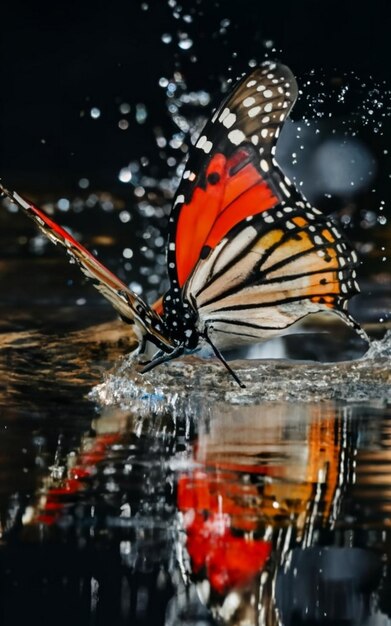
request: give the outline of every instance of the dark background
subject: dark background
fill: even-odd
[[[115,189],[119,169],[129,160],[157,151],[150,129],[157,124],[163,127],[168,124],[164,103],[164,94],[158,83],[160,76],[170,76],[177,67],[184,73],[189,89],[204,89],[216,96],[219,92],[219,77],[229,75],[228,67],[233,65],[233,74],[247,70],[250,57],[262,62],[266,52],[290,65],[300,81],[312,70],[327,77],[353,71],[365,84],[370,76],[377,82],[390,77],[389,48],[390,17],[388,0],[376,0],[363,4],[346,0],[313,0],[283,1],[245,0],[187,0],[169,4],[168,0],[131,0],[64,2],[25,2],[16,0],[2,4],[1,17],[0,170],[3,177],[30,189],[76,189],[79,178],[88,177],[93,188]],[[136,102],[144,102],[148,112],[146,125],[131,124],[126,132],[118,129],[118,102],[127,101],[133,107],[129,117],[132,122]],[[186,32],[194,42],[189,51],[178,48],[178,32]],[[89,109],[98,106],[102,113],[98,121],[90,118]],[[161,39],[163,33],[172,34],[172,42],[166,46]],[[230,25],[221,33],[221,21],[230,19]],[[276,51],[271,53],[264,45],[270,39]],[[183,15],[190,15],[192,22],[184,22]],[[300,117],[300,107],[294,114]]]

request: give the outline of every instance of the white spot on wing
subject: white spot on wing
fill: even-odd
[[[174,206],[184,203],[185,198],[183,194],[179,194],[175,200]]]
[[[279,185],[281,189],[281,190],[285,196],[290,197],[290,193],[283,183],[280,181]]]
[[[269,170],[269,166],[268,162],[264,159],[263,158],[260,162],[261,169],[265,172],[268,172]]]
[[[219,121],[222,122],[227,116],[230,112],[231,111],[227,108],[225,108],[222,112],[219,118]]]
[[[256,107],[251,108],[248,112],[249,117],[254,117],[261,111],[261,107],[260,106],[256,106]]]
[[[23,208],[27,209],[31,208],[30,206],[18,193],[14,192],[12,193],[13,197]]]
[[[238,145],[244,140],[246,139],[246,138],[245,134],[241,131],[237,129],[235,129],[228,134],[228,138],[233,144]]]
[[[244,99],[243,104],[245,107],[249,107],[253,105],[255,102],[256,101],[254,97],[248,97]]]
[[[224,118],[223,123],[223,125],[227,128],[231,128],[234,123],[235,123],[236,119],[236,115],[232,113],[230,113]]]

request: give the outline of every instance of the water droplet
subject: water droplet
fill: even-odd
[[[142,292],[142,288],[141,286],[138,282],[134,281],[133,281],[129,284],[129,288],[138,295],[140,295]]]
[[[147,117],[147,111],[145,105],[141,103],[140,103],[136,105],[136,120],[139,124],[143,124],[145,121]]]
[[[193,41],[190,39],[186,33],[182,33],[181,35],[180,33],[180,40],[178,44],[178,45],[182,50],[186,50],[190,49],[193,45]]]
[[[89,179],[85,178],[81,178],[78,183],[78,184],[81,189],[86,189],[89,187],[90,183]]]
[[[131,216],[129,212],[125,210],[124,210],[119,213],[119,218],[122,223],[127,223],[131,220]]]
[[[121,119],[118,123],[118,127],[122,130],[124,130],[128,129],[129,125],[129,122],[125,119]]]
[[[97,119],[100,117],[101,113],[100,109],[96,107],[92,107],[90,111],[90,115],[93,119]]]
[[[130,104],[124,102],[120,104],[119,109],[121,113],[121,114],[125,115],[129,113],[131,109],[131,108]]]
[[[157,285],[161,283],[161,277],[156,274],[151,274],[153,275],[148,276],[148,282],[153,285]]]
[[[129,168],[127,167],[120,169],[119,175],[118,177],[121,182],[126,183],[130,182],[132,179],[132,174]]]
[[[166,138],[162,136],[158,136],[156,139],[156,142],[159,148],[163,148],[166,147],[167,143],[167,142]]]
[[[166,44],[167,44],[171,43],[172,39],[172,35],[168,33],[164,33],[161,37],[162,42]]]
[[[165,244],[165,238],[161,236],[159,236],[155,239],[154,243],[155,247],[160,248],[158,247],[163,247]]]
[[[68,199],[64,198],[60,198],[57,203],[57,205],[58,209],[65,212],[69,210],[70,206],[70,203]]]
[[[122,254],[124,258],[129,259],[133,257],[133,252],[131,248],[125,248]]]

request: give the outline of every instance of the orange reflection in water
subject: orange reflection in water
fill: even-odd
[[[272,553],[276,549],[275,540],[279,529],[293,527],[296,542],[304,546],[310,543],[315,524],[332,524],[338,505],[341,482],[347,470],[341,458],[342,422],[337,418],[333,404],[290,406],[272,403],[259,406],[232,407],[214,411],[213,416],[200,432],[194,447],[194,460],[196,467],[178,477],[177,504],[183,515],[183,526],[186,533],[186,547],[191,560],[192,573],[196,578],[205,576],[216,593],[226,593],[231,589],[247,584],[264,570]]]

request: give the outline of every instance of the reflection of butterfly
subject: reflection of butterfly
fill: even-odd
[[[148,339],[160,350],[144,371],[196,348],[203,341],[209,342],[216,355],[226,364],[218,348],[265,340],[278,333],[309,313],[332,309],[364,336],[363,332],[347,311],[347,300],[359,290],[354,276],[358,258],[338,229],[307,202],[281,171],[274,158],[277,137],[297,97],[297,84],[290,70],[283,65],[267,62],[242,79],[205,126],[188,162],[174,202],[170,220],[167,252],[170,287],[162,302],[150,308],[65,231],[34,206],[15,193],[1,188],[8,197],[28,213],[51,240],[61,243],[125,320],[135,326],[142,348]]]

